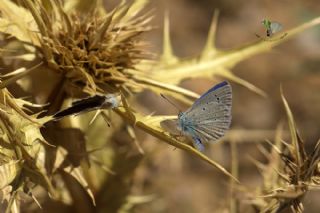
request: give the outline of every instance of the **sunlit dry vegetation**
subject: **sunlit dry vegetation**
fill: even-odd
[[[317,16],[291,26],[269,37],[260,29],[248,41],[227,50],[217,47],[218,31],[225,32],[217,26],[222,8],[214,10],[203,49],[196,56],[183,58],[176,55],[173,46],[171,21],[176,18],[176,14],[162,11],[155,1],[139,0],[112,2],[76,0],[2,0],[0,4],[0,73],[0,212],[243,212],[303,212],[307,203],[309,213],[320,207],[315,201],[316,191],[320,186],[320,152],[319,127],[304,125],[295,111],[290,102],[292,95],[310,97],[314,103],[307,103],[317,109],[314,114],[319,114],[320,96],[316,91],[306,91],[310,96],[300,93],[303,82],[296,81],[301,86],[288,88],[284,79],[290,79],[285,74],[278,81],[273,61],[255,63],[255,72],[259,72],[259,68],[266,67],[266,73],[250,76],[249,71],[237,75],[235,66],[241,67],[246,60],[255,60],[256,55],[272,51],[275,47],[319,26],[320,20]],[[215,143],[206,144],[206,152],[197,151],[188,138],[173,133],[162,125],[165,120],[176,118],[178,112],[159,95],[163,95],[183,109],[188,107],[205,91],[221,80],[228,80],[233,88],[233,119],[231,128],[226,135]],[[100,108],[55,120],[55,114],[82,99],[113,94],[118,104],[108,108]],[[320,90],[319,65],[312,67],[312,81]],[[279,102],[270,109],[260,100],[275,100]],[[157,25],[159,10],[163,15],[163,28]],[[251,110],[249,102],[255,104],[256,98],[259,110]],[[158,48],[156,38],[161,38],[164,44]],[[312,124],[319,123],[319,116],[315,115]],[[182,46],[192,48],[194,44],[185,42]],[[237,42],[237,27],[233,35]],[[272,125],[264,125],[269,118]],[[281,116],[272,116],[279,111]],[[255,99],[250,99],[248,94],[253,95]],[[176,27],[173,32],[183,29]],[[266,79],[269,74],[273,79]]]

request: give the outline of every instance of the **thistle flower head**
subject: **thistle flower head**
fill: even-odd
[[[81,18],[75,15],[69,16],[65,14],[66,17],[64,21],[69,23],[65,25],[61,25],[57,30],[52,32],[52,37],[42,39],[43,46],[48,45],[47,51],[51,51],[52,57],[47,57],[48,61],[53,60],[50,65],[58,71],[62,72],[65,77],[73,84],[87,92],[95,93],[98,84],[105,84],[110,87],[109,89],[115,90],[118,86],[127,82],[130,78],[126,72],[127,69],[134,69],[134,65],[142,58],[144,54],[142,50],[143,43],[138,40],[137,36],[142,32],[148,29],[138,21],[134,19],[129,21],[121,21],[125,15],[125,7],[121,7],[103,17],[96,11],[92,11],[86,18]]]
[[[262,212],[271,212],[280,211],[289,207],[294,212],[300,213],[304,211],[303,202],[303,198],[310,189],[310,187],[319,187],[320,182],[319,180],[320,174],[319,170],[320,158],[320,141],[317,142],[312,153],[307,154],[305,147],[305,144],[298,134],[293,116],[293,115],[285,98],[282,93],[282,98],[288,119],[291,141],[291,143],[284,142],[281,138],[282,134],[281,128],[279,128],[275,145],[271,144],[273,151],[266,156],[270,162],[266,165],[256,162],[258,167],[262,169],[263,178],[264,182],[259,191],[259,195],[254,195],[253,202],[254,206]]]
[[[24,0],[23,3],[33,17],[31,21],[38,29],[27,33],[31,35],[29,40],[36,46],[42,57],[51,70],[60,73],[67,83],[71,83],[72,88],[76,88],[86,93],[93,94],[98,91],[113,91],[118,90],[121,86],[130,84],[131,74],[126,70],[135,69],[135,65],[143,58],[147,57],[143,50],[145,43],[139,40],[139,35],[143,32],[150,30],[148,24],[151,19],[149,14],[139,16],[140,8],[136,9],[134,5],[121,4],[110,12],[99,10],[95,7],[84,15],[76,12],[69,13],[65,12],[62,4],[57,1],[52,1],[50,7],[45,8],[42,4],[28,0]]]

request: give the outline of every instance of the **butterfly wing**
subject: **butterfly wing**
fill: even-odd
[[[198,99],[195,102],[192,106],[188,111],[192,111],[192,109],[198,108],[205,105],[210,103],[211,102],[216,103],[220,103],[224,105],[230,105],[231,107],[232,102],[231,98],[231,93],[232,93],[230,84],[226,81],[224,81],[216,85],[209,90],[205,93]]]
[[[218,84],[212,88],[200,97],[193,105],[189,110],[184,113],[189,124],[189,128],[193,130],[191,135],[198,138],[202,141],[206,141],[207,142],[216,140],[223,136],[225,132],[229,129],[231,121],[232,92],[230,84],[226,81],[225,81]]]
[[[231,107],[225,106],[227,105],[217,104],[212,102],[207,105],[198,111],[193,111],[187,114],[188,118],[192,124],[193,133],[199,136],[201,140],[207,142],[214,141],[218,139],[223,136],[225,132],[229,129],[231,121]]]
[[[71,106],[54,114],[54,118],[58,120],[66,116],[74,115],[96,109],[100,107],[104,102],[106,97],[97,95],[95,96],[93,96],[75,101],[73,102]]]
[[[203,152],[205,148],[200,138],[198,137],[193,137],[193,143],[196,148],[200,151]]]
[[[272,33],[273,34],[278,32],[282,30],[283,28],[282,24],[281,24],[277,22],[271,22],[270,28]]]
[[[160,124],[161,128],[165,130],[174,135],[179,135],[180,133],[180,132],[177,128],[178,124],[178,120],[176,119],[169,119],[167,120],[161,121]]]
[[[57,120],[58,120],[66,116],[75,115],[98,109],[102,107],[107,108],[114,108],[118,106],[118,102],[114,95],[113,94],[109,94],[107,95],[97,95],[82,99],[72,102],[72,104],[70,107],[60,111],[56,113],[53,117]]]

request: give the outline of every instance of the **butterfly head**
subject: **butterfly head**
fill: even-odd
[[[187,119],[184,113],[183,112],[179,112],[178,117],[178,129],[181,131],[186,132],[188,128],[187,129],[188,124]]]
[[[108,94],[107,96],[106,94],[106,99],[104,105],[109,106],[109,108],[117,108],[119,105],[119,101],[117,97],[118,96],[116,96],[113,94]]]

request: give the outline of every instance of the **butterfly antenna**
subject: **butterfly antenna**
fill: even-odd
[[[183,111],[174,103],[165,96],[164,95],[160,93],[161,97],[165,99],[167,101],[169,101],[167,102],[174,106],[178,111],[179,109],[179,112]]]

